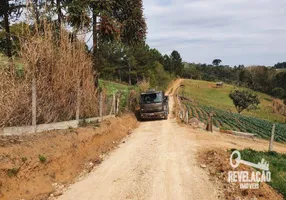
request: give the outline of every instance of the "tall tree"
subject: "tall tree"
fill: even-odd
[[[221,59],[214,59],[212,63],[214,66],[219,66],[222,61]]]
[[[123,43],[128,45],[132,45],[144,42],[146,38],[147,28],[147,27],[143,12],[143,4],[142,0],[124,0],[126,1],[118,0],[113,0],[112,9],[112,14],[115,18],[121,24],[120,35],[121,39]]]
[[[11,42],[10,36],[10,32],[9,15],[9,2],[8,0],[5,0],[1,1],[1,17],[5,18],[4,19],[4,25],[6,36],[6,53],[8,57],[12,57]]]
[[[58,19],[58,23],[59,29],[61,27],[62,19],[62,11],[61,4],[61,0],[56,0],[56,4]]]
[[[69,9],[69,15],[74,17],[70,17],[70,23],[75,25],[82,24],[82,20],[79,15],[76,17],[73,13],[75,10],[76,12],[87,9],[91,11],[91,24],[90,29],[92,30],[93,40],[93,45],[94,69],[97,75],[101,72],[98,69],[98,49],[101,48],[97,45],[106,41],[120,40],[125,44],[132,45],[140,42],[144,42],[146,35],[146,25],[145,20],[143,16],[143,5],[142,0],[128,0],[124,1],[120,0],[107,0],[103,1],[93,0],[75,0],[71,2],[73,9]],[[78,4],[75,8],[74,6],[76,2]],[[96,81],[95,85],[97,85],[97,77]]]
[[[232,91],[229,95],[230,98],[232,99],[236,109],[237,109],[238,113],[240,113],[244,110],[246,109],[250,110],[251,109],[255,109],[260,103],[260,102],[257,95],[254,93],[248,90],[237,90],[239,89]]]
[[[10,28],[10,19],[16,19],[20,16],[21,12],[21,8],[22,8],[20,0],[1,0],[0,3],[0,21],[3,23],[1,23],[4,27],[6,35],[6,53],[8,57],[12,57],[11,37]]]
[[[180,53],[178,51],[174,50],[171,54],[170,58],[172,63],[172,67],[171,72],[173,72],[177,75],[181,75],[181,73],[183,69],[184,66],[182,60]]]

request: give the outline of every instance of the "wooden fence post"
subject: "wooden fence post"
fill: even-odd
[[[116,95],[114,93],[113,96],[114,108],[113,107],[114,111],[114,115],[116,115]]]
[[[115,95],[116,94],[113,94],[112,99],[112,103],[109,115],[112,115],[112,112],[116,113],[115,112],[116,108]]]
[[[115,115],[118,115],[119,111],[120,99],[119,95],[117,95],[116,100],[116,110]]]
[[[213,113],[210,113],[207,124],[207,131],[212,132],[213,132],[213,124],[212,120],[213,116]]]
[[[210,131],[213,132],[213,113],[210,113]]]
[[[102,117],[103,115],[103,110],[102,97],[102,92],[100,92],[99,101],[99,116]]]
[[[79,125],[80,115],[80,108],[81,100],[80,102],[81,98],[80,85],[81,84],[78,84],[77,91],[77,96],[76,111],[76,119],[78,122]]]
[[[34,76],[32,80],[32,125],[34,128],[35,133],[36,131],[36,125],[37,121],[36,123],[37,117],[37,96],[36,81],[35,74],[32,76]]]
[[[273,151],[273,145],[275,133],[275,129],[276,125],[274,124],[273,123],[272,132],[272,133],[269,145],[269,151]]]
[[[186,111],[186,124],[188,124],[188,108]]]

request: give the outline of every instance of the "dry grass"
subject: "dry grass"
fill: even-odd
[[[283,102],[282,100],[278,99],[274,99],[272,102],[272,109],[274,113],[286,116],[286,106]]]
[[[9,70],[5,67],[0,67],[0,127],[9,126],[31,125],[31,112],[32,82],[33,76],[36,80],[37,100],[37,123],[47,123],[75,119],[77,103],[80,99],[80,117],[86,117],[95,116],[98,112],[97,92],[94,83],[92,67],[92,60],[85,50],[85,43],[78,41],[71,41],[69,35],[66,30],[61,30],[61,35],[60,40],[56,38],[54,28],[50,25],[44,22],[44,31],[32,34],[27,38],[20,38],[21,42],[20,58],[24,65],[23,70],[23,74],[19,77],[17,72]],[[77,97],[80,93],[80,98]]]
[[[140,92],[146,92],[150,87],[150,82],[148,80],[144,79],[143,80],[137,83],[138,88],[139,86]]]

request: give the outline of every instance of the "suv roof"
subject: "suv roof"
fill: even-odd
[[[148,94],[157,93],[161,93],[163,91],[158,91],[152,90],[154,91],[150,90],[146,91],[148,92],[141,93],[141,95]]]

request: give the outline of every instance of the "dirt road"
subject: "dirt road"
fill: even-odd
[[[218,194],[214,185],[210,182],[206,173],[203,169],[198,166],[195,156],[197,151],[197,143],[189,138],[190,133],[188,129],[177,124],[176,119],[170,116],[168,120],[143,122],[139,126],[128,139],[105,160],[86,177],[68,188],[66,192],[58,200],[99,200],[112,199],[116,200],[121,199],[174,199],[178,200],[185,199],[198,199],[202,200],[217,199]],[[173,98],[170,98],[170,108],[172,111],[173,103]],[[177,87],[180,81],[177,81],[173,87]]]

